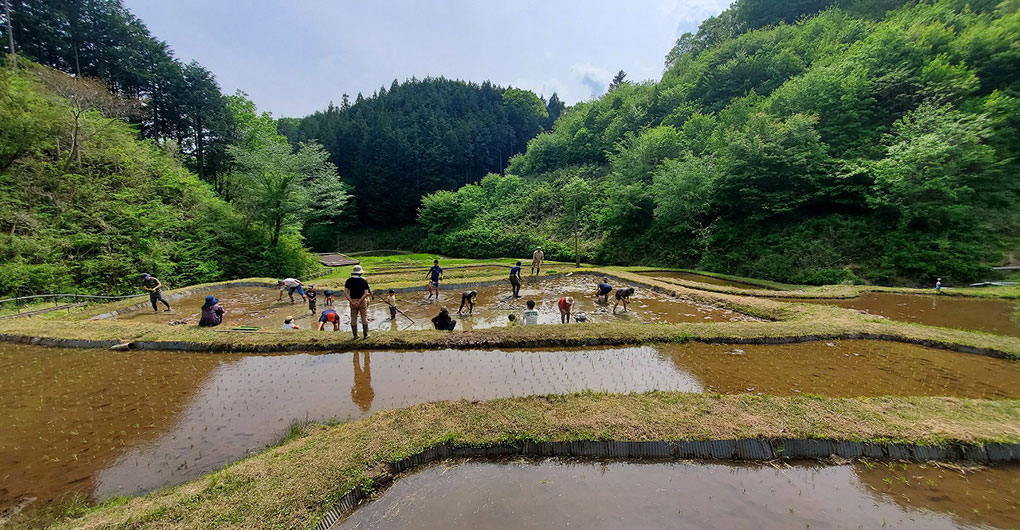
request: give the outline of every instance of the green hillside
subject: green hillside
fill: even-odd
[[[64,292],[137,293],[138,272],[152,272],[171,287],[236,277],[298,275],[316,265],[293,231],[284,235],[276,246],[271,244],[272,233],[216,196],[211,187],[183,167],[166,149],[156,147],[150,140],[140,140],[136,128],[117,118],[133,113],[135,102],[113,96],[98,82],[70,76],[22,61],[20,68],[0,67],[0,203],[0,295]]]
[[[1017,160],[1020,142],[1020,4],[950,0],[915,2],[796,2],[778,5],[760,0],[741,0],[728,10],[704,22],[699,32],[682,36],[668,56],[661,81],[618,84],[600,98],[571,107],[549,132],[530,141],[525,153],[512,159],[506,176],[490,175],[479,184],[426,196],[419,216],[430,250],[460,255],[527,255],[539,243],[556,259],[572,259],[575,220],[579,229],[582,261],[682,266],[797,283],[871,282],[926,283],[941,275],[954,282],[974,279],[1020,250],[1020,184]]]

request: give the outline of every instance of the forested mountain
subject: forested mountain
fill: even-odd
[[[221,178],[228,170],[230,162],[225,146],[236,140],[237,131],[214,75],[196,62],[185,64],[176,58],[168,45],[152,36],[142,21],[130,13],[119,0],[88,1],[82,0],[9,0],[12,14],[14,40],[19,54],[36,62],[74,75],[100,79],[115,94],[140,101],[139,112],[129,118],[140,126],[141,134],[162,144],[174,143],[188,166],[199,174],[200,178],[214,184],[220,193],[228,193]],[[0,23],[0,42],[7,43],[6,27]]]
[[[306,251],[291,222],[275,242],[270,209],[239,210],[216,196],[212,189],[151,141],[139,141],[136,129],[116,117],[113,112],[125,104],[93,80],[78,78],[23,61],[19,68],[0,67],[0,202],[0,296],[56,292],[109,293],[138,292],[138,273],[152,272],[172,288],[202,282],[241,277],[301,274],[317,266],[315,256]],[[268,151],[264,146],[249,145],[237,156],[251,167],[237,173],[238,185],[256,188],[261,174],[258,158]],[[249,135],[264,143],[267,136],[254,131]],[[305,207],[294,194],[288,202]],[[275,123],[270,120],[267,127],[275,137]],[[246,193],[255,202],[263,195]],[[276,140],[290,154],[289,144]]]
[[[359,217],[364,223],[393,225],[414,221],[422,195],[473,183],[488,172],[501,173],[511,155],[522,152],[528,142],[563,111],[564,105],[554,93],[547,104],[530,91],[496,86],[488,82],[477,84],[438,78],[412,79],[400,84],[395,80],[389,89],[383,88],[366,99],[360,93],[352,104],[346,94],[339,106],[330,104],[326,110],[301,119],[280,119],[280,131],[294,142],[316,140],[329,151],[331,160],[353,189]]]
[[[526,255],[539,243],[555,258],[571,258],[574,219],[581,226],[583,260],[689,266],[780,280],[813,283],[861,280],[881,282],[927,282],[938,276],[967,281],[1020,249],[1020,19],[1018,2],[946,0],[895,2],[886,0],[773,2],[766,0],[738,0],[729,10],[704,22],[696,34],[683,35],[668,55],[662,80],[652,83],[624,82],[599,99],[574,106],[557,121],[553,130],[530,141],[525,154],[512,158],[506,176],[488,175],[481,184],[426,196],[420,217],[432,249],[460,255]]]

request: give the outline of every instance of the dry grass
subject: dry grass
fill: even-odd
[[[851,440],[892,440],[912,443],[971,442],[1020,442],[1020,401],[989,401],[943,398],[893,398],[847,399],[670,393],[623,395],[583,393],[573,395],[508,399],[479,403],[443,402],[378,413],[362,421],[330,427],[309,425],[302,436],[202,478],[112,506],[100,507],[84,517],[60,521],[53,528],[311,528],[335,499],[370,476],[379,463],[391,462],[438,443],[487,444],[519,440],[567,441],[580,439],[649,440],[822,437]]]

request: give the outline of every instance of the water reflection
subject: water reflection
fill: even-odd
[[[370,410],[375,393],[371,385],[371,362],[370,353],[364,353],[364,363],[363,368],[359,363],[359,352],[354,352],[352,356],[353,364],[353,375],[354,383],[351,389],[351,399],[356,404],[363,414]]]

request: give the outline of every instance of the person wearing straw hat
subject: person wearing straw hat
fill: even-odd
[[[533,254],[533,261],[531,269],[531,274],[533,277],[536,273],[540,275],[540,270],[544,260],[544,252],[542,251],[542,247],[538,246]]]
[[[204,327],[215,327],[222,323],[225,310],[218,300],[214,296],[210,295],[205,297],[205,302],[201,309],[201,317],[197,325]]]
[[[575,301],[571,296],[567,296],[561,298],[558,303],[558,307],[560,311],[561,315],[561,323],[569,323],[570,321],[572,307]]]
[[[363,278],[364,271],[361,265],[355,265],[351,272],[351,277],[346,280],[344,288],[344,294],[350,304],[351,312],[351,325],[354,339],[358,339],[357,324],[359,314],[362,323],[363,331],[363,338],[367,338],[368,326],[367,314],[368,302],[372,295],[370,287],[366,279]]]

